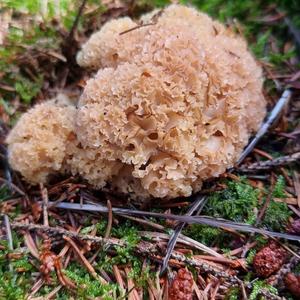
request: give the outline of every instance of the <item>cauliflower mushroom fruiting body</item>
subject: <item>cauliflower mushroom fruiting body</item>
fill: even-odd
[[[97,188],[103,188],[108,182],[111,189],[142,199],[156,197],[168,199],[180,196],[188,196],[201,188],[203,180],[220,175],[237,161],[252,132],[257,130],[265,115],[265,100],[262,93],[262,71],[248,51],[246,42],[219,23],[192,8],[176,5],[171,5],[162,11],[148,14],[142,17],[141,21],[145,26],[141,26],[129,18],[122,18],[108,22],[100,31],[92,35],[77,56],[78,63],[84,67],[90,67],[98,70],[97,74],[88,81],[78,104],[73,123],[73,133],[76,137],[72,142],[68,142],[65,151],[63,169],[82,176]],[[11,159],[12,165],[26,177],[25,171]],[[51,171],[60,169],[61,163],[50,165]],[[11,137],[8,141],[12,150],[15,142]],[[45,177],[37,176],[35,181]],[[33,171],[27,178],[33,176]]]
[[[131,192],[140,194],[140,187],[150,196],[168,198],[187,196],[200,189],[203,180],[219,175],[236,162],[251,133],[258,128],[265,114],[265,102],[262,92],[262,71],[248,51],[246,42],[219,23],[191,8],[172,4],[160,14],[147,15],[141,18],[152,25],[140,27],[130,19],[124,18],[107,23],[99,32],[95,33],[83,47],[77,58],[82,66],[100,69],[95,77],[89,80],[80,99],[77,120],[77,135],[83,146],[94,149],[111,160],[122,162],[127,173],[121,172],[121,183],[116,188],[123,191],[138,180],[137,189],[130,187]],[[115,176],[113,185],[120,180],[120,176]]]
[[[28,181],[35,184],[40,182],[45,183],[50,175],[59,172],[63,172],[67,147],[75,138],[74,133],[74,119],[76,111],[75,107],[71,104],[65,96],[59,95],[57,98],[37,105],[22,116],[19,120],[16,125],[7,137],[9,161],[12,168],[20,172],[25,178]]]

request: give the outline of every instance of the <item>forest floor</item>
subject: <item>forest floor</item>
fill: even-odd
[[[82,43],[108,20],[127,15],[135,18],[143,13],[168,4],[166,0],[140,0],[125,2],[111,0],[99,1],[71,1],[3,0],[0,5],[0,241],[0,299],[227,299],[300,299],[300,101],[300,3],[295,0],[268,1],[260,0],[207,0],[181,1],[192,4],[244,35],[259,63],[263,66],[265,78],[264,92],[270,112],[283,93],[291,93],[290,99],[283,107],[276,121],[239,167],[206,184],[200,194],[166,203],[157,202],[150,207],[139,207],[110,195],[93,190],[86,182],[74,177],[60,178],[46,186],[30,186],[9,168],[6,157],[5,137],[20,115],[33,105],[50,98],[62,91],[75,97],[80,95],[88,74],[75,63],[75,56]],[[168,241],[174,230],[179,234],[166,271],[160,276],[164,256],[171,250]],[[187,214],[192,202],[198,204],[198,217],[190,217],[182,230],[176,217]],[[165,219],[172,213],[173,219]],[[119,211],[120,206],[127,211]]]

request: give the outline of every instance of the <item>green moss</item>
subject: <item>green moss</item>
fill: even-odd
[[[0,107],[2,107],[2,108],[5,112],[6,114],[11,115],[13,114],[12,109],[9,103],[2,98],[0,98]],[[2,189],[1,187],[0,190]],[[1,195],[0,197],[1,200]],[[1,194],[1,190],[0,193]]]
[[[133,247],[139,242],[141,238],[138,233],[138,228],[136,225],[129,221],[127,221],[118,226],[114,226],[112,229],[112,236],[114,236],[122,239],[126,241],[129,246],[129,247]]]
[[[240,299],[240,291],[238,287],[234,287],[230,289],[225,298],[225,300],[236,300]]]
[[[283,203],[271,201],[266,211],[265,215],[263,219],[262,224],[268,228],[268,229],[276,231],[280,231],[284,230],[288,222],[288,220],[292,213],[290,209],[288,207],[286,203]]]
[[[265,32],[259,33],[257,38],[256,43],[251,45],[250,48],[255,55],[255,56],[259,58],[263,58],[265,56],[267,44],[271,34],[270,30],[268,30]]]
[[[206,215],[254,225],[257,218],[257,213],[262,207],[266,198],[263,199],[263,203],[259,205],[258,200],[258,195],[259,191],[248,184],[244,178],[241,178],[241,181],[226,181],[227,189],[221,192],[217,192],[210,196],[204,209],[202,214]],[[184,234],[200,242],[210,246],[217,244],[221,247],[228,247],[227,241],[233,239],[229,235],[220,229],[198,224],[188,226],[184,231]],[[284,229],[288,222],[291,212],[286,204],[284,203],[275,202],[272,200],[269,205],[262,221],[261,226],[265,227],[270,230],[276,231],[280,231]],[[272,197],[284,197],[285,184],[283,176],[279,176],[274,188]],[[266,190],[265,194],[267,195],[270,191]]]
[[[96,224],[97,232],[98,235],[102,235],[102,237],[105,233],[107,227],[107,223],[108,223],[106,219],[104,219],[100,221]]]
[[[41,1],[35,0],[3,0],[2,6],[6,8],[14,9],[16,11],[26,14],[38,15],[43,17],[43,21],[50,21],[57,16],[58,10],[60,17],[60,21],[65,25],[67,29],[70,29],[77,14],[78,6],[74,5],[74,1],[70,0],[59,0],[58,5],[53,1],[48,1],[45,13],[46,14],[42,16],[41,5]]]
[[[132,266],[132,269],[129,274],[129,277],[133,279],[137,287],[147,287],[148,285],[148,279],[154,277],[155,273],[150,271],[150,266],[145,266],[147,267],[143,269],[140,261],[135,261]]]
[[[1,82],[6,85],[14,89],[16,91],[1,90],[1,95],[7,103],[12,100],[18,95],[23,103],[28,104],[38,95],[43,85],[43,75],[36,74],[42,74],[45,70],[35,72],[31,70],[30,77],[25,71],[24,65],[20,64],[19,59],[26,52],[28,48],[33,49],[39,49],[46,52],[50,49],[60,53],[60,46],[63,39],[62,33],[70,30],[78,11],[78,6],[71,0],[60,0],[56,9],[53,1],[48,1],[45,15],[42,15],[42,8],[41,1],[33,0],[5,0],[1,2],[1,10],[14,10],[13,18],[20,19],[27,18],[26,26],[13,26],[14,22],[12,21],[8,29],[5,46],[0,46],[0,60]],[[31,16],[39,17],[42,21],[37,23],[32,20]],[[59,30],[52,22],[54,18],[59,22]],[[34,80],[32,74],[37,77]],[[59,18],[57,13],[59,10]]]
[[[32,81],[24,77],[20,77],[15,83],[15,88],[21,99],[27,104],[29,104],[34,97],[40,92],[42,85],[43,81],[41,77],[36,79],[36,81]]]
[[[278,295],[278,293],[277,289],[270,285],[265,282],[266,281],[260,280],[254,281],[251,294],[249,296],[249,300],[253,300],[262,299],[264,298],[259,297],[259,295],[262,289],[267,291],[274,295]]]
[[[252,17],[258,15],[259,9],[258,3],[253,4],[253,1],[238,1],[230,0],[228,1],[220,0],[202,1],[196,0],[190,1],[180,1],[186,3],[192,3],[201,10],[206,12],[211,15],[218,18],[220,21],[225,22],[229,19],[234,18],[242,19],[248,21],[250,15]]]
[[[294,47],[287,52],[283,54],[281,53],[274,53],[270,52],[268,55],[268,61],[273,64],[275,65],[279,65],[284,63],[288,60],[296,56],[296,52]]]
[[[85,227],[80,230],[80,234],[85,235],[87,235],[91,233],[96,227],[96,225],[93,225]]]
[[[28,260],[29,258],[27,254],[25,254],[19,258],[15,259],[8,260],[7,255],[12,252],[8,248],[7,241],[1,241],[1,245],[4,246],[4,250],[0,250],[0,299],[15,300],[22,300],[27,298],[28,292],[33,285],[31,273],[34,271],[34,267],[30,264]],[[18,252],[20,253],[19,248],[14,250],[14,253]],[[17,272],[18,268],[20,271],[22,268],[22,272]]]
[[[21,300],[26,299],[27,293],[30,289],[32,285],[32,283],[30,279],[22,274],[16,274],[13,272],[4,271],[0,270],[0,299],[13,300]]]
[[[5,185],[4,185],[0,187],[0,202],[3,201],[4,201],[10,197],[10,192],[7,186]]]
[[[206,206],[204,210],[204,214],[216,217],[220,217],[238,222],[244,222],[249,224],[253,224],[256,218],[255,209],[258,204],[257,198],[258,194],[258,190],[251,187],[243,178],[240,182],[232,181],[227,181],[228,188],[223,191],[215,193],[209,198]]]
[[[22,247],[22,246],[24,242],[23,236],[19,234],[14,231],[12,231],[13,247],[16,250]]]
[[[123,227],[123,226],[117,228],[113,230],[112,231],[116,237],[118,237],[125,241],[127,245],[126,247],[117,247],[115,248],[116,252],[116,256],[114,256],[111,260],[111,264],[117,264],[115,265],[121,264],[125,265],[126,264],[130,264],[132,265],[137,264],[135,265],[140,264],[140,262],[134,252],[134,248],[139,241],[140,241],[140,237],[139,237],[136,229],[132,227]]]
[[[246,258],[246,262],[249,264],[252,264],[254,258],[257,252],[256,249],[251,249],[248,253]]]
[[[3,0],[2,5],[12,9],[26,13],[29,13],[34,14],[38,13],[40,9],[40,5],[39,1],[35,0]]]
[[[254,225],[256,221],[256,211],[261,209],[266,198],[265,196],[261,205],[258,204],[257,195],[258,197],[258,190],[249,185],[243,178],[240,182],[231,181],[227,181],[228,188],[224,191],[215,193],[214,195],[210,197],[204,210],[204,213],[210,216],[218,217],[231,220],[238,222],[243,222]],[[288,222],[289,217],[292,215],[286,203],[282,203],[271,200],[270,204],[269,204],[261,224],[270,230],[279,231],[284,229]],[[272,196],[275,197],[285,197],[285,182],[283,177],[279,176],[275,185]],[[269,192],[268,190],[265,192],[266,196]]]
[[[281,175],[279,175],[275,184],[274,187],[272,196],[274,197],[281,198],[286,198],[285,189],[286,186],[284,177]]]
[[[109,250],[104,244],[103,251],[100,252],[97,259],[98,263],[97,269],[103,269],[109,272],[113,271],[112,270],[112,266],[121,264],[122,265],[128,264],[134,267],[135,266],[141,269],[141,262],[139,258],[135,255],[134,251],[135,247],[140,240],[141,239],[139,235],[136,227],[134,227],[132,223],[127,221],[118,226],[114,226],[111,231],[111,236],[119,238],[125,242],[126,242],[126,247],[120,246],[113,247],[115,254],[113,257],[108,257],[105,252]],[[97,232],[103,235],[106,229],[106,222],[107,221],[103,222],[102,221],[96,224]]]
[[[14,259],[11,263],[14,269],[22,269],[24,273],[25,272],[30,272],[34,270],[34,269],[33,265],[29,263],[29,259],[28,255],[24,255],[23,257],[14,261]]]
[[[126,242],[126,247],[113,247],[114,254],[110,257],[107,256],[107,252],[109,249],[104,246],[103,251],[100,252],[97,259],[97,264],[96,269],[98,270],[103,269],[108,272],[112,272],[112,265],[127,265],[131,267],[131,270],[129,276],[134,279],[135,285],[144,287],[147,286],[147,282],[148,278],[152,276],[149,266],[143,269],[141,258],[134,252],[136,244],[141,240],[141,238],[138,233],[138,227],[133,225],[129,220],[118,226],[114,226],[111,232],[111,236],[119,238]],[[96,226],[99,231],[103,233],[106,229],[106,222],[100,221]]]
[[[266,245],[268,244],[268,238],[262,235],[257,235],[256,234],[255,239],[257,247],[257,248],[261,248]]]
[[[262,220],[262,226],[263,226],[270,230],[276,231],[280,231],[284,230],[292,213],[288,207],[286,203],[280,202],[275,202],[272,198],[267,208],[264,216]],[[286,198],[285,189],[285,181],[284,177],[279,175],[273,189],[272,197],[279,198]],[[271,192],[269,187],[265,192],[266,196]],[[267,196],[263,198],[263,203],[267,200]]]
[[[194,224],[186,227],[183,232],[186,235],[206,245],[210,246],[217,243],[221,243],[223,242],[225,238],[225,234],[220,229],[204,225],[198,224]]]
[[[105,300],[114,299],[114,295],[115,295],[118,289],[117,285],[111,284],[102,284],[97,280],[91,277],[87,270],[80,265],[76,263],[71,263],[68,267],[64,272],[71,280],[75,282],[78,288],[76,292],[76,299],[80,300],[87,299],[95,297],[100,297]]]

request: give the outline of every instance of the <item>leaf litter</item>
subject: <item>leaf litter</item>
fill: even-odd
[[[241,164],[220,178],[207,182],[202,194],[186,199],[179,199],[171,203],[157,203],[152,207],[137,207],[107,192],[99,193],[76,178],[56,178],[47,186],[38,188],[27,185],[7,165],[4,137],[21,113],[37,102],[41,102],[61,90],[74,98],[80,94],[88,74],[76,65],[74,55],[89,35],[106,21],[124,15],[136,17],[143,12],[165,5],[168,1],[133,2],[105,1],[100,5],[90,1],[78,1],[78,6],[62,0],[59,9],[49,2],[43,16],[33,0],[25,0],[23,7],[16,1],[5,1],[1,6],[0,14],[7,22],[1,31],[0,84],[1,151],[0,208],[2,221],[0,229],[0,274],[2,278],[0,285],[0,298],[17,299],[144,299],[277,299],[299,297],[299,222],[300,218],[299,197],[299,55],[298,46],[300,20],[292,4],[290,8],[284,3],[264,4],[259,1],[229,1],[225,4],[219,0],[192,3],[201,9],[217,17],[246,36],[253,51],[263,66],[266,73],[265,94],[269,102],[269,119],[242,155]],[[199,214],[192,214],[190,202],[197,204],[205,193],[206,201]],[[267,270],[267,259],[276,259],[272,270]],[[10,11],[18,12],[15,17]]]

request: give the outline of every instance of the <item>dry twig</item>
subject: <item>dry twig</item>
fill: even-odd
[[[48,194],[47,189],[42,185],[44,184],[40,184],[40,188],[43,202],[43,221],[45,226],[49,226],[48,213],[48,202],[49,202],[48,198]]]
[[[278,101],[275,106],[272,110],[267,120],[263,123],[261,127],[258,131],[253,139],[250,143],[245,149],[241,155],[237,163],[236,162],[237,167],[246,157],[253,149],[274,122],[276,120],[283,109],[286,106],[290,99],[292,94],[291,90],[287,89],[288,90],[285,90],[281,97]]]
[[[97,273],[93,267],[85,257],[75,243],[71,238],[67,236],[63,236],[63,239],[67,241],[72,247],[78,256],[81,260],[84,265],[87,269],[90,274],[96,279],[100,281],[102,284],[106,284],[107,282],[98,274]]]
[[[284,239],[299,241],[300,237],[296,235],[288,234],[277,232],[270,231],[262,229],[246,224],[234,222],[222,219],[215,218],[204,216],[186,216],[170,214],[165,214],[153,212],[145,211],[141,211],[129,209],[119,208],[112,208],[113,212],[120,215],[126,215],[145,216],[154,217],[173,220],[177,221],[184,222],[191,224],[199,224],[206,225],[214,227],[223,228],[245,232],[254,233],[280,238],[286,238]],[[86,204],[82,205],[73,203],[60,202],[56,207],[67,209],[78,210],[82,211],[84,210],[94,212],[108,213],[107,207],[99,204]]]
[[[178,224],[173,232],[170,237],[167,247],[167,251],[165,256],[163,262],[160,273],[160,276],[162,276],[166,270],[168,265],[168,262],[172,252],[175,247],[178,238],[182,230],[186,224],[186,223],[183,222]],[[203,206],[204,200],[205,202],[206,197],[205,196],[203,197],[198,197],[191,206],[189,210],[188,210],[186,214],[187,216],[191,216],[196,210]]]
[[[245,172],[252,172],[268,170],[276,167],[280,167],[286,165],[296,162],[299,162],[300,158],[300,152],[297,152],[290,155],[284,156],[269,160],[265,161],[257,162],[247,166],[241,166],[238,170],[238,171]]]
[[[107,200],[108,216],[108,221],[106,231],[104,237],[105,238],[109,238],[111,232],[113,217],[112,210],[112,206],[110,200]]]

